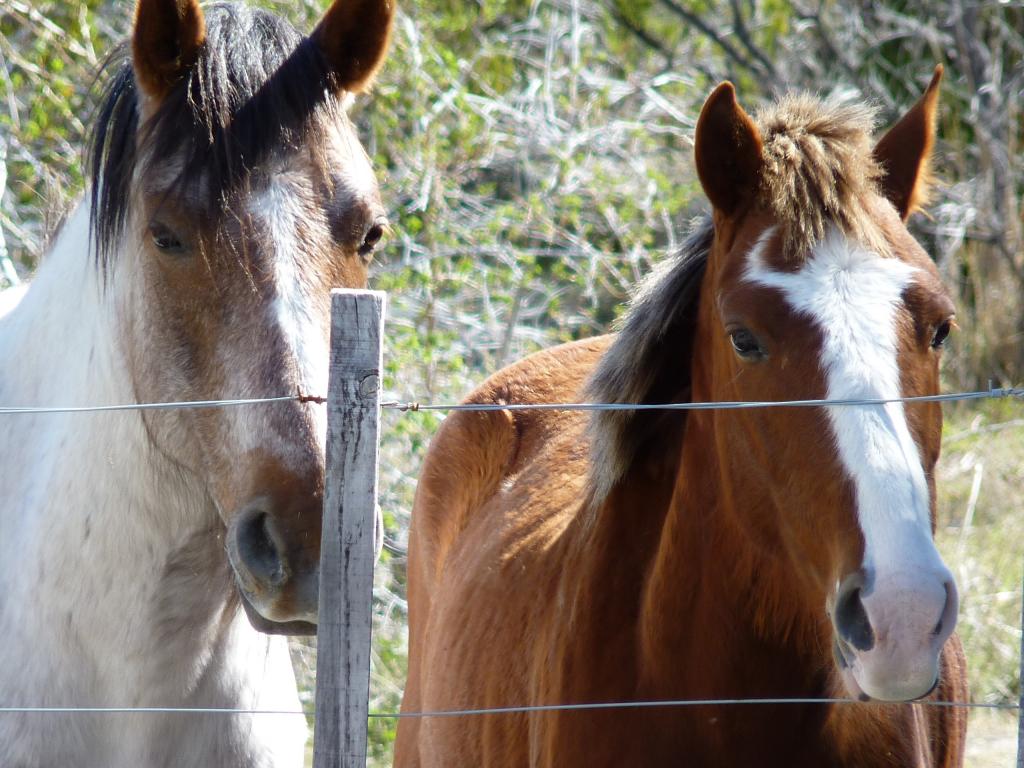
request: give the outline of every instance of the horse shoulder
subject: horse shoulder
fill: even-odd
[[[434,604],[448,562],[459,560],[457,553],[471,543],[462,540],[490,502],[521,475],[533,475],[529,468],[538,461],[547,461],[556,439],[568,430],[582,435],[585,415],[581,412],[500,410],[483,412],[457,411],[447,417],[432,442],[419,477],[410,530],[407,595],[409,608],[410,646],[408,676],[402,710],[415,711],[433,704],[424,688],[431,673],[429,645],[439,642],[426,631],[431,622],[460,626],[459,637],[465,626],[451,615],[460,608],[447,602]],[[462,402],[475,404],[493,404],[571,402],[577,398],[596,363],[610,344],[610,336],[566,344],[528,357],[494,374]],[[432,765],[437,752],[419,753],[420,721],[411,719],[398,732],[394,765],[406,767]],[[457,738],[446,746],[456,750],[460,743]],[[465,574],[473,584],[480,584],[471,574]],[[433,724],[432,730],[444,730],[441,724]],[[450,759],[452,753],[447,749],[442,752]],[[472,570],[473,564],[459,564]]]
[[[479,508],[507,481],[522,470],[549,440],[572,422],[581,421],[580,412],[499,410],[484,412],[458,411],[445,420],[431,444],[420,475],[413,510],[410,549],[418,554],[420,574],[429,583],[436,577],[452,544]],[[569,402],[575,399],[597,361],[609,345],[611,337],[606,336],[566,344],[534,354],[495,373],[464,400],[466,404],[496,404]]]

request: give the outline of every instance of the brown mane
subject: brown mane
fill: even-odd
[[[878,192],[882,170],[872,151],[875,110],[867,106],[824,101],[806,94],[788,96],[760,110],[754,119],[763,140],[761,181],[756,204],[770,211],[778,221],[788,259],[798,259],[823,238],[830,223],[839,227],[844,233],[883,254],[888,250],[864,203]],[[713,237],[711,216],[699,218],[679,253],[658,265],[638,288],[615,341],[595,371],[587,387],[588,398],[595,402],[620,403],[680,402],[688,400],[689,363],[699,284]],[[590,490],[599,503],[623,476],[642,452],[655,425],[665,419],[667,412],[635,411],[595,411],[590,424],[591,451]],[[676,419],[682,423],[685,412],[674,412]]]
[[[833,222],[848,236],[880,252],[885,250],[884,240],[878,235],[865,206],[867,200],[877,192],[882,170],[873,154],[871,135],[874,128],[875,110],[867,106],[825,102],[806,94],[788,96],[758,112],[754,119],[763,140],[760,203],[778,219],[784,234],[784,246],[788,259],[798,259],[824,237],[828,224]]]

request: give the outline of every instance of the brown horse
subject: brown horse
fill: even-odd
[[[747,698],[857,698],[874,702],[588,710],[402,719],[398,734],[396,766],[864,766],[959,766],[962,760],[966,716],[961,709],[895,702],[966,699],[965,664],[954,630],[958,600],[952,577],[934,547],[934,467],[940,451],[941,409],[934,402],[866,406],[594,413],[521,411],[455,414],[446,421],[431,447],[418,489],[409,552],[410,666],[403,711],[648,700]],[[925,194],[940,69],[921,100],[873,146],[871,110],[790,96],[752,119],[738,106],[730,83],[716,89],[703,108],[696,131],[696,168],[713,210],[677,256],[649,280],[616,336],[574,343],[538,354],[496,374],[467,400],[472,403],[729,401],[897,397],[937,393],[940,352],[955,310],[931,260],[903,225]]]

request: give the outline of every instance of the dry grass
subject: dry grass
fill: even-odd
[[[970,662],[973,699],[991,703],[1012,703],[1018,699],[1021,632],[1021,589],[1024,566],[1024,518],[1019,507],[1024,484],[1024,414],[1018,402],[989,402],[980,408],[955,412],[947,417],[944,453],[939,470],[938,542],[956,577],[961,595],[960,631]]]
[[[943,452],[938,478],[939,493],[937,538],[944,556],[955,574],[961,595],[959,629],[968,658],[972,699],[979,702],[1012,704],[1018,700],[1020,680],[1022,573],[1024,569],[1024,517],[1021,513],[1021,491],[1024,487],[1024,411],[1018,401],[998,401],[947,412]],[[968,768],[1010,768],[1016,755],[1017,718],[1014,712],[972,711],[968,735]]]
[[[1015,712],[983,711],[974,711],[970,719],[967,750],[965,762],[966,768],[1011,768],[1014,764],[1017,747],[1017,718]]]

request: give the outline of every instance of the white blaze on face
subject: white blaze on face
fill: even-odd
[[[769,230],[758,240],[748,257],[746,280],[780,290],[793,310],[814,320],[823,337],[821,365],[826,375],[828,399],[888,399],[902,396],[897,341],[897,314],[916,269],[895,258],[884,258],[854,243],[833,228],[797,272],[774,271],[764,263],[763,254],[774,230]],[[929,491],[918,448],[910,432],[901,402],[882,405],[832,407],[827,409],[840,459],[854,485],[859,520],[865,540],[864,567],[868,569],[897,570],[932,565],[938,556],[931,541]]]
[[[314,287],[304,278],[300,263],[304,256],[304,247],[299,235],[299,224],[306,213],[296,192],[280,177],[273,177],[265,191],[254,200],[251,210],[254,216],[265,227],[266,239],[261,245],[273,265],[275,299],[269,306],[270,322],[278,328],[295,362],[299,390],[306,395],[327,396],[329,348],[321,320],[314,312],[320,303],[313,294]],[[326,409],[311,406],[319,444],[322,450],[326,443]]]

